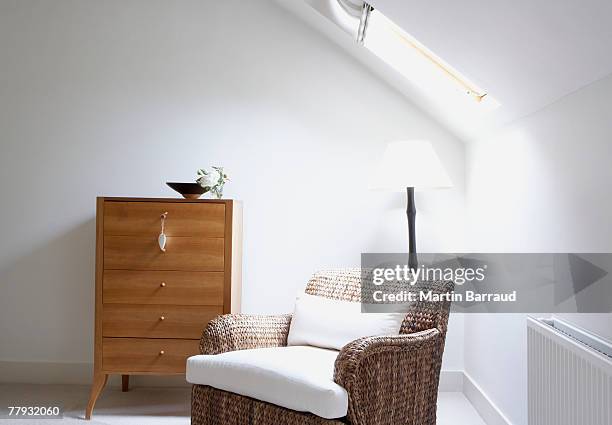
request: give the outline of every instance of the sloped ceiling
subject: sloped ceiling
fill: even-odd
[[[540,109],[564,96],[612,73],[612,0],[466,0],[462,1],[450,0],[420,1],[410,0],[369,0],[372,5],[442,58],[497,99],[502,106],[493,114],[468,118],[419,92],[418,88],[407,86],[401,77],[364,49],[360,48],[344,33],[306,4],[304,0],[276,0],[281,4],[336,42],[384,79],[465,141],[474,139],[498,126],[506,124]]]
[[[448,62],[492,93],[516,117],[535,111],[569,93],[612,73],[612,1],[608,0],[438,0],[432,1],[370,0],[374,6]]]

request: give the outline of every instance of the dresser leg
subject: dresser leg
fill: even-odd
[[[128,392],[129,390],[129,375],[122,375],[122,392]]]
[[[95,372],[91,389],[89,401],[86,410],[85,419],[91,419],[91,415],[98,397],[106,384],[109,375],[99,372]]]

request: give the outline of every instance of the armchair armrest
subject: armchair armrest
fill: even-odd
[[[351,423],[356,425],[371,424],[380,425],[384,424],[413,423],[421,425],[435,425],[438,384],[444,343],[441,333],[436,329],[431,329],[422,332],[389,336],[365,337],[353,341],[342,348],[335,363],[334,380],[348,391],[349,399],[348,417]]]
[[[200,344],[200,350],[202,354],[214,354],[245,349],[286,346],[291,316],[290,314],[269,316],[261,315],[231,314],[226,314],[211,320],[203,332]]]

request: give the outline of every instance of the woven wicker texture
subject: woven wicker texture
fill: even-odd
[[[221,315],[210,321],[203,333],[200,343],[201,354],[218,354],[223,352],[240,350],[244,349],[286,346],[291,318],[290,314],[272,316],[233,314]]]
[[[349,409],[347,417],[341,420],[326,420],[311,414],[292,411],[281,407],[206,386],[194,385],[192,393],[192,425],[218,425],[335,424],[348,423],[356,425],[434,425],[436,421],[436,407],[438,384],[450,306],[449,301],[437,302],[414,302],[407,313],[399,335],[361,338],[346,345],[340,352],[335,364],[334,380],[346,389],[349,395]],[[286,346],[291,315],[267,316],[223,315],[210,322],[203,334],[201,344],[202,353],[213,354],[242,349]],[[339,269],[315,273],[308,283],[305,293],[333,299],[361,302],[362,273],[360,269]],[[417,282],[413,289],[444,293],[452,292],[453,282]]]
[[[251,398],[220,390],[208,386],[194,385],[192,389],[192,425],[230,425],[265,424],[273,425],[290,424],[325,425],[343,425],[341,421],[327,420],[311,414],[293,411],[271,404],[259,401]]]

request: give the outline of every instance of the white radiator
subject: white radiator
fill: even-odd
[[[547,320],[528,318],[528,375],[529,425],[612,425],[612,345],[604,340],[558,319]]]

